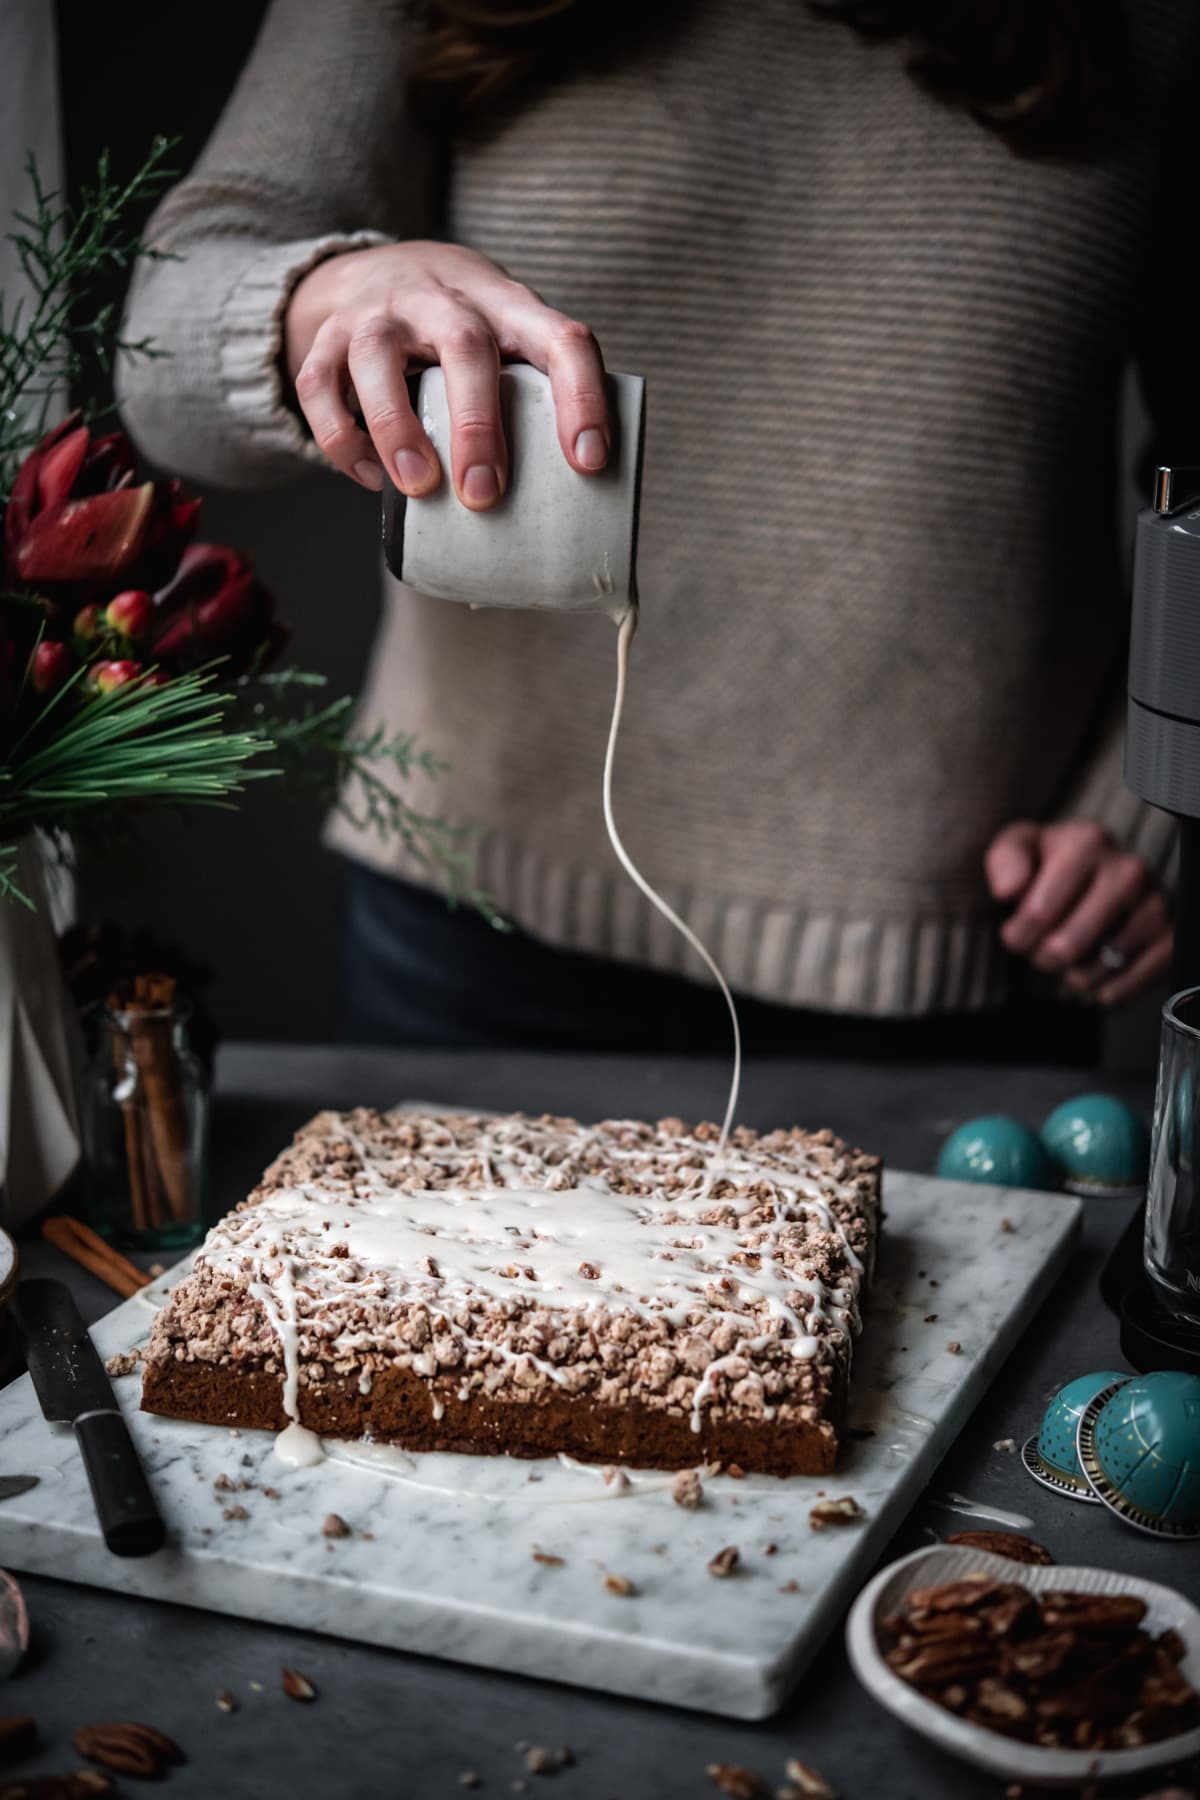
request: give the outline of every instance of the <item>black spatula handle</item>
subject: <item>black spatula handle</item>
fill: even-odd
[[[165,1528],[122,1415],[116,1409],[84,1413],[75,1420],[74,1428],[106,1545],[117,1556],[140,1556],[156,1552],[164,1542]]]

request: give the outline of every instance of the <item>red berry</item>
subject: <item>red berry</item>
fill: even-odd
[[[77,637],[89,640],[99,635],[101,620],[101,609],[97,604],[93,603],[85,606],[76,614],[73,625],[74,632]]]
[[[98,691],[102,693],[108,693],[137,679],[142,673],[142,665],[135,661],[124,659],[100,661],[94,666],[92,678]]]
[[[147,635],[152,626],[154,618],[154,604],[150,594],[144,590],[130,589],[117,594],[106,606],[104,616],[108,625],[133,642]]]
[[[30,671],[31,684],[38,694],[48,695],[56,691],[74,670],[74,659],[67,644],[55,641],[42,641],[36,646],[31,660]]]

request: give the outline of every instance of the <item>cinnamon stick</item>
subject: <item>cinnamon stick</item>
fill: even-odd
[[[125,1032],[113,1031],[113,1060],[118,1079],[114,1093],[123,1117],[126,1158],[134,1229],[145,1230],[150,1226],[152,1218],[144,1165],[145,1147],[143,1140],[142,1122],[136,1091],[121,1092],[128,1087],[129,1039]]]
[[[147,1285],[152,1278],[119,1253],[82,1222],[64,1214],[44,1220],[41,1234],[59,1250],[123,1296],[129,1297]]]
[[[121,1014],[126,1028],[125,1042],[137,1072],[137,1129],[132,1133],[127,1113],[126,1132],[135,1225],[155,1227],[173,1220],[187,1223],[193,1216],[195,1203],[192,1187],[188,1123],[173,1035],[174,977],[160,974],[140,974],[134,979],[132,996],[113,995],[109,1007]]]

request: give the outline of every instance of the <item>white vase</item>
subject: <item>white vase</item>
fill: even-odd
[[[19,844],[16,875],[19,888],[34,901],[34,911],[17,901],[0,899],[0,1194],[4,1206],[0,1219],[9,1229],[26,1221],[47,1203],[74,1172],[81,1154],[75,1078],[80,1056],[78,1024],[60,968],[52,912],[51,885],[43,851],[32,834]]]

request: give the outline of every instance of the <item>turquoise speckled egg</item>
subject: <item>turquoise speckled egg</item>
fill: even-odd
[[[1080,1418],[1096,1395],[1129,1378],[1115,1371],[1105,1370],[1083,1375],[1073,1379],[1056,1393],[1046,1407],[1039,1432],[1024,1445],[1023,1458],[1027,1471],[1044,1484],[1080,1500],[1095,1501],[1096,1497],[1080,1466],[1077,1453],[1077,1431]]]
[[[949,1179],[1036,1189],[1049,1189],[1055,1185],[1053,1174],[1041,1142],[1033,1132],[1018,1121],[1003,1115],[988,1115],[968,1121],[952,1132],[943,1145],[936,1164],[936,1175]]]
[[[1080,1464],[1098,1498],[1128,1522],[1158,1537],[1200,1538],[1200,1375],[1162,1369],[1125,1381],[1115,1393],[1096,1395],[1083,1412],[1077,1429]]]
[[[1062,1184],[1077,1192],[1092,1193],[1141,1187],[1146,1181],[1150,1146],[1149,1132],[1143,1120],[1123,1102],[1102,1093],[1091,1093],[1072,1098],[1055,1109],[1041,1126],[1040,1139]]]

